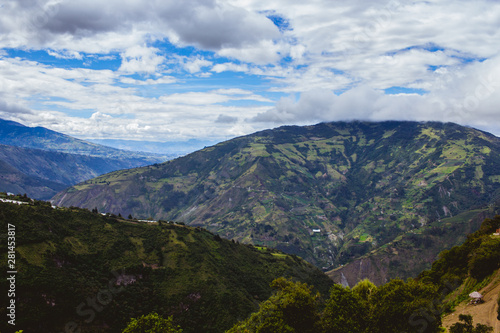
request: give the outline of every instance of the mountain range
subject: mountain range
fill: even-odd
[[[139,162],[144,163],[155,163],[161,160],[166,160],[168,156],[164,156],[156,154],[124,150],[109,147],[76,138],[42,127],[28,127],[16,122],[0,119],[0,144],[37,149],[97,157],[116,158],[123,159],[132,164]]]
[[[42,127],[28,127],[18,123],[0,119],[0,190],[15,193],[25,193],[33,198],[48,200],[58,192],[70,186],[78,183],[112,171],[142,166],[165,161],[171,156],[120,150],[77,139]]]
[[[78,206],[126,216],[183,221],[192,226],[202,226],[224,237],[242,242],[273,247],[288,253],[298,255],[326,270],[344,265],[334,275],[339,279],[350,277],[352,283],[370,275],[381,283],[392,277],[407,277],[428,266],[441,250],[457,244],[478,225],[481,218],[495,214],[500,187],[500,139],[488,133],[450,123],[386,122],[347,122],[325,123],[312,126],[286,126],[233,139],[162,164],[113,172],[73,186],[53,197],[53,203],[62,206]],[[379,262],[391,268],[381,271],[375,263],[365,270],[352,267],[361,258],[377,257]],[[411,270],[403,262],[412,257]],[[421,248],[423,253],[413,252],[415,248]],[[397,251],[400,246],[408,251]]]

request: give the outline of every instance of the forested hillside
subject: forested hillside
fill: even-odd
[[[485,220],[478,231],[468,236],[465,243],[442,253],[431,269],[408,281],[394,280],[378,287],[366,279],[352,288],[335,285],[320,271],[296,257],[270,249],[241,244],[223,239],[205,230],[166,221],[142,222],[76,208],[53,209],[49,204],[27,198],[2,195],[5,199],[24,202],[20,204],[0,202],[0,219],[5,227],[14,225],[16,241],[16,330],[22,329],[26,332],[58,332],[70,327],[86,332],[121,332],[132,319],[155,312],[166,318],[172,316],[174,325],[178,325],[186,332],[279,332],[354,332],[359,333],[440,332],[441,314],[453,312],[456,307],[462,311],[470,292],[494,284],[500,286],[498,270],[500,266],[500,238],[492,234],[500,227],[500,216]],[[9,333],[12,328],[2,321],[1,331]],[[7,311],[4,297],[0,312],[5,317]],[[446,318],[448,328],[458,321],[458,314],[453,322]],[[1,289],[7,290],[9,281],[0,282]],[[474,323],[492,326],[478,317]],[[7,251],[3,249],[3,260],[7,259]]]
[[[475,231],[468,226],[494,212],[500,189],[500,139],[487,133],[450,123],[380,122],[337,122],[302,127],[287,126],[230,140],[163,164],[111,173],[77,185],[57,195],[53,203],[65,206],[80,206],[116,214],[179,220],[194,226],[202,226],[225,237],[248,243],[271,246],[302,257],[320,267],[334,268],[380,249],[406,235],[431,233],[436,226],[447,241],[442,243],[438,240],[424,256],[416,255],[412,263],[416,270],[392,269],[377,278],[381,281],[398,276],[405,278],[428,266],[442,249],[458,244],[466,233]],[[376,265],[359,275],[360,280],[373,272]],[[408,252],[422,244],[408,241]],[[409,257],[401,257],[403,263]]]
[[[16,330],[22,329],[26,332],[66,332],[67,327],[73,327],[74,332],[121,332],[131,318],[155,311],[164,316],[174,315],[175,323],[182,326],[185,332],[222,332],[257,309],[258,303],[271,295],[270,281],[281,276],[316,286],[323,294],[327,294],[332,281],[318,269],[297,257],[274,250],[228,241],[203,229],[165,221],[150,223],[124,219],[118,216],[105,216],[98,213],[76,208],[53,209],[49,203],[2,195],[5,200],[23,200],[25,204],[0,202],[0,221],[6,233],[8,224],[15,226],[15,270]],[[8,297],[2,297],[0,315],[6,319]],[[0,332],[11,332],[13,328],[3,319],[0,324]],[[7,247],[4,242],[1,251],[2,261],[7,263]],[[9,291],[9,281],[1,279],[0,290]]]

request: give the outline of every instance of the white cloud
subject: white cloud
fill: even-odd
[[[248,72],[249,68],[247,65],[242,65],[231,63],[220,63],[215,65],[214,65],[211,70],[212,71],[218,73],[227,72],[225,71],[238,72]]]
[[[203,68],[209,67],[213,64],[212,62],[202,58],[200,56],[196,56],[198,57],[186,58],[184,57],[181,62],[185,70],[190,73],[193,74],[200,72]]]
[[[252,93],[252,91],[236,88],[230,88],[228,89],[219,89],[212,91],[215,93],[229,95],[251,95]]]
[[[175,104],[202,105],[207,105],[227,102],[231,99],[225,95],[208,93],[198,92],[190,92],[188,93],[184,93],[182,94],[178,93],[160,97],[161,101],[168,104]]]
[[[497,54],[500,47],[500,3],[491,1],[433,1],[405,2],[397,0],[345,1],[333,1],[323,0],[305,3],[297,1],[279,0],[271,2],[260,0],[232,0],[232,5],[240,5],[255,11],[275,11],[285,17],[292,27],[284,33],[287,40],[293,41],[288,54],[298,63],[305,63],[307,68],[298,73],[294,71],[282,83],[286,83],[283,91],[298,92],[309,90],[319,84],[328,80],[328,76],[323,80],[324,70],[335,69],[345,71],[344,78],[324,88],[333,89],[339,85],[348,88],[354,83],[370,84],[375,88],[387,88],[393,85],[405,85],[429,79],[432,73],[427,70],[429,65],[438,66],[447,66],[460,65],[459,57],[489,58]],[[423,48],[412,50],[407,49],[414,46],[432,47],[432,44],[442,49],[442,53]],[[294,77],[302,79],[300,85]],[[318,68],[322,70],[314,72]]]
[[[122,59],[122,63],[119,70],[126,73],[147,73],[151,74],[157,72],[164,59],[162,56],[158,55],[159,50],[155,48],[149,47],[137,46],[133,46],[126,50],[121,55]]]
[[[90,120],[104,120],[113,118],[110,115],[99,112],[94,112],[90,118]]]
[[[219,115],[215,121],[217,123],[228,124],[232,124],[237,122],[239,118],[227,115],[219,114]]]
[[[298,100],[291,98],[283,98],[277,103],[275,108],[270,109],[254,117],[251,121],[265,123],[269,126],[273,124],[280,124],[313,123],[323,121],[358,120],[370,120],[374,121],[389,120],[406,120],[421,121],[425,120],[448,121],[490,130],[500,135],[500,128],[495,125],[499,119],[498,106],[500,102],[500,56],[486,61],[474,63],[464,70],[455,73],[446,71],[434,76],[434,90],[430,93],[425,95],[411,94],[387,95],[381,91],[365,85],[350,90],[337,96],[331,90],[314,90],[303,93]]]
[[[151,0],[146,3],[140,0],[130,0],[126,1],[112,0],[103,1],[97,0],[32,0],[6,3],[2,8],[3,14],[0,18],[0,26],[3,30],[0,39],[0,45],[13,48],[50,48],[54,52],[65,50],[76,52],[97,53],[104,54],[113,51],[125,52],[127,57],[137,58],[135,48],[142,43],[168,38],[172,42],[180,46],[192,46],[215,51],[223,50],[235,54],[238,48],[251,49],[279,38],[280,34],[276,26],[263,15],[240,7],[230,5],[226,1],[206,0],[181,1],[171,0]],[[266,57],[273,59],[277,58],[266,51]],[[133,69],[139,64],[125,64]]]
[[[125,83],[123,84],[138,85],[148,85],[167,84],[171,84],[176,82],[178,80],[174,77],[170,76],[163,76],[156,79],[137,80],[129,77],[124,77],[120,78],[120,82]]]
[[[279,124],[302,124],[320,121],[359,119],[450,120],[500,133],[498,78],[500,39],[500,2],[488,0],[403,1],[399,0],[310,1],[288,0],[199,0],[185,1],[163,0],[20,0],[4,2],[0,22],[0,70],[0,111],[3,116],[81,136],[150,137],[202,137],[246,134],[255,130]],[[83,62],[85,67],[108,61],[114,63],[106,69],[70,68],[66,65],[48,65],[9,57],[8,49],[45,50],[53,58],[67,63]],[[425,90],[425,95],[385,95],[384,88],[403,87]],[[270,100],[264,92],[277,92],[290,95],[278,101]],[[279,28],[264,15],[282,17],[287,26]],[[220,82],[230,76],[231,82]],[[165,44],[167,40],[175,46]]]
[[[272,103],[273,101],[262,96],[240,89],[219,89],[214,91],[204,92],[199,92],[177,93],[160,97],[159,100],[167,104],[203,105],[208,105],[226,103],[232,101],[238,101],[245,100]]]
[[[262,65],[278,62],[281,57],[280,54],[286,47],[285,45],[276,43],[271,40],[264,40],[255,45],[255,43],[246,45],[238,45],[238,47],[226,47],[221,49],[218,54],[224,57],[232,58],[241,60],[247,62]]]
[[[175,80],[169,76],[143,80],[138,80],[122,76],[117,72],[76,68],[72,69],[55,68],[34,62],[8,58],[0,59],[0,117],[31,125],[43,126],[54,130],[84,138],[101,137],[128,138],[156,140],[173,140],[196,137],[226,138],[227,133],[245,134],[255,128],[249,125],[239,125],[234,120],[250,118],[265,110],[263,106],[231,106],[225,104],[233,101],[251,101],[272,103],[272,101],[249,90],[234,88],[225,88],[204,92],[175,93],[158,98],[142,96],[138,91],[138,87],[163,83],[172,84]],[[115,86],[116,81],[130,86],[125,87]],[[218,118],[220,126],[214,126]],[[18,101],[28,101],[21,105]],[[242,132],[242,128],[246,128],[246,132]]]
[[[9,115],[29,114],[33,114],[33,112],[28,108],[24,106],[12,103],[9,103],[5,101],[0,99],[0,112]]]
[[[51,50],[47,50],[47,52],[49,55],[59,59],[77,59],[81,60],[83,58],[81,54],[79,52],[73,51],[64,50],[59,52],[56,52]]]
[[[180,44],[195,45],[205,49],[218,50],[225,48],[232,48],[250,44],[257,44],[261,41],[279,38],[279,32],[272,22],[263,16],[240,7],[228,5],[226,1],[204,0],[197,0],[188,2],[166,1],[167,5],[159,6],[159,16]]]

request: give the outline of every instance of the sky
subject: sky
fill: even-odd
[[[304,125],[333,121],[371,120],[451,121],[500,135],[500,0],[434,0],[424,1],[390,0],[43,0],[0,0],[0,118],[17,121],[29,126],[41,126],[84,139],[120,139],[149,141],[222,140],[284,125]]]

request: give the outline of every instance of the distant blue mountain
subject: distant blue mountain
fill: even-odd
[[[28,127],[16,122],[0,119],[0,144],[16,146],[18,147],[31,148],[75,154],[112,158],[121,158],[129,161],[134,164],[139,163],[144,165],[156,163],[167,160],[168,156],[149,153],[125,151],[121,149],[112,148],[91,142],[79,139],[42,127]]]
[[[170,155],[181,156],[205,148],[203,147],[211,146],[218,143],[218,141],[202,140],[192,139],[185,141],[169,141],[165,142],[143,141],[126,140],[104,139],[93,139],[88,141],[120,149],[139,151]]]
[[[147,153],[126,151],[97,144],[82,140],[41,127],[28,127],[16,122],[0,119],[0,191],[26,194],[36,199],[49,199],[59,191],[67,187],[88,179],[113,171],[149,165],[166,161],[170,156]]]

